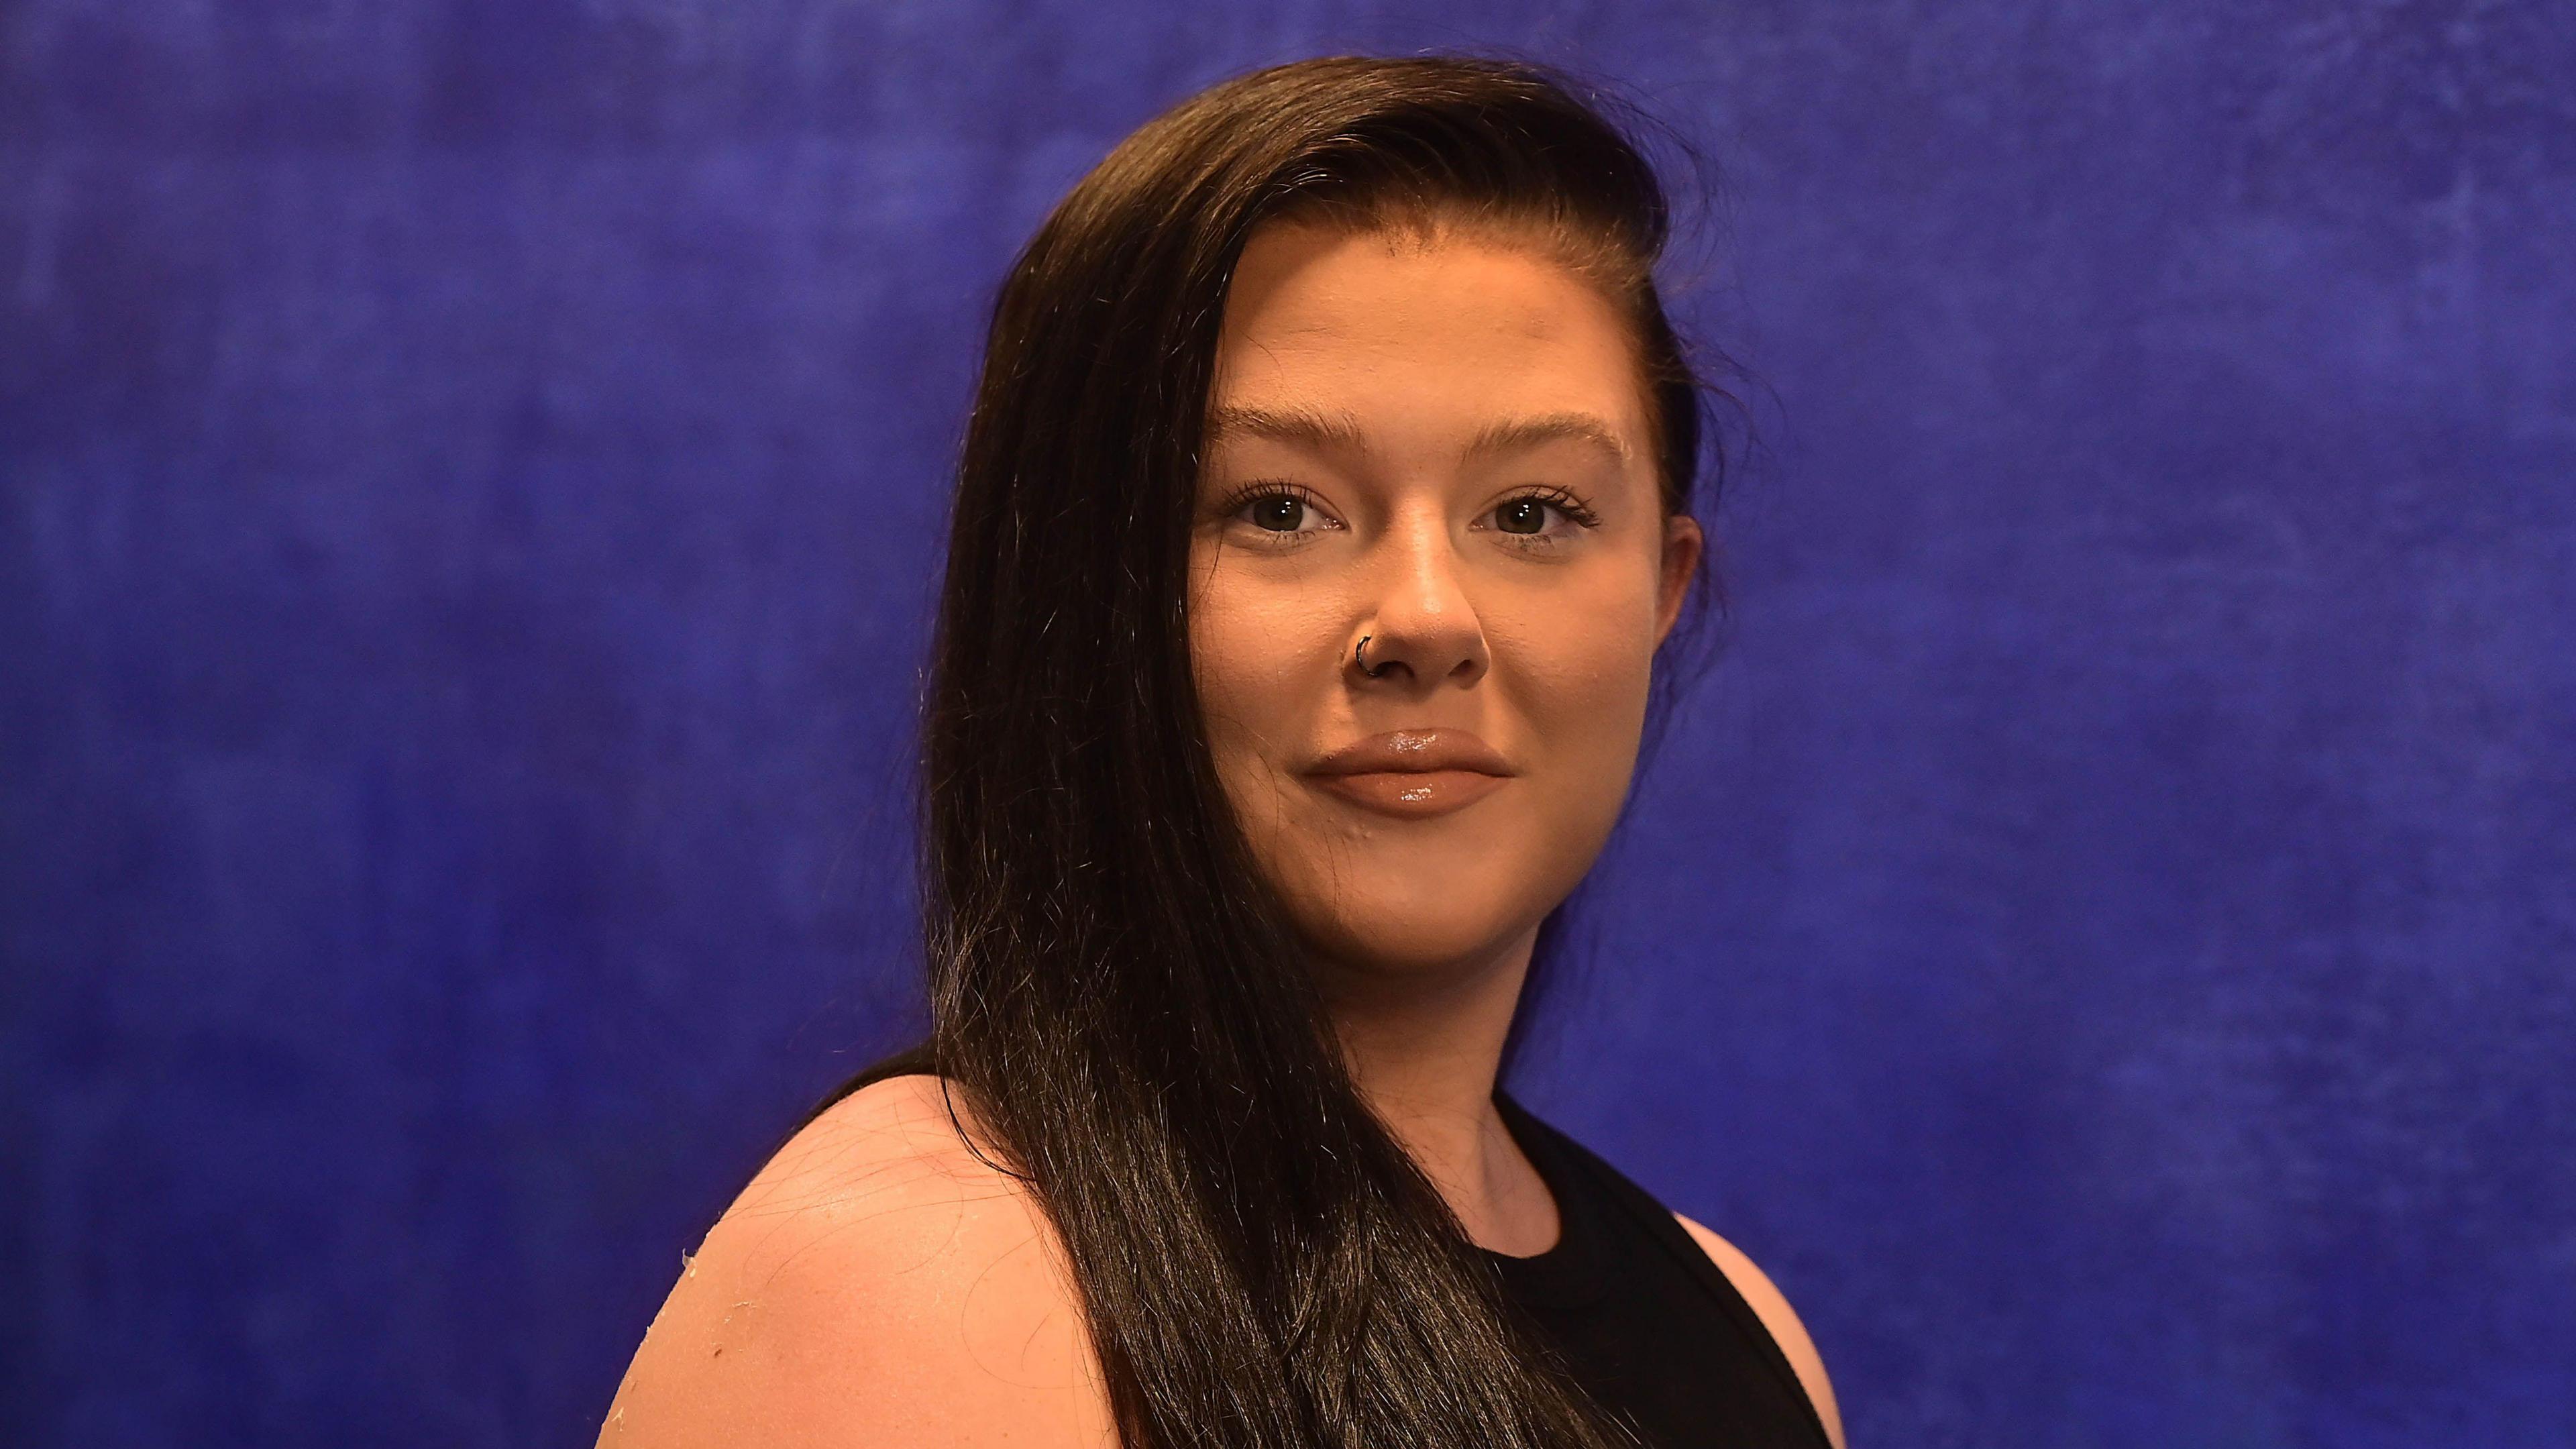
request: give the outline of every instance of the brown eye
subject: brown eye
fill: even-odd
[[[1306,506],[1302,500],[1291,495],[1270,495],[1255,501],[1249,507],[1249,519],[1257,526],[1270,531],[1296,532],[1304,521]]]
[[[1504,503],[1495,510],[1496,525],[1503,532],[1517,534],[1537,534],[1545,528],[1547,505],[1538,499],[1524,498]]]

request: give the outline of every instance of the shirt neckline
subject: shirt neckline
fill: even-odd
[[[1603,1229],[1596,1195],[1585,1192],[1574,1167],[1555,1152],[1545,1129],[1504,1093],[1498,1092],[1495,1099],[1507,1129],[1541,1178],[1557,1208],[1560,1230],[1555,1244],[1537,1254],[1521,1258],[1478,1246],[1478,1250],[1498,1272],[1511,1298],[1561,1307],[1578,1307],[1597,1301],[1606,1289],[1606,1276],[1597,1270]]]

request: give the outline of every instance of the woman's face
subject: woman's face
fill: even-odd
[[[1432,244],[1274,222],[1251,238],[1232,283],[1223,324],[1190,562],[1193,670],[1218,771],[1258,862],[1323,962],[1367,978],[1472,970],[1518,948],[1591,865],[1621,808],[1639,745],[1653,652],[1672,622],[1701,545],[1695,524],[1663,514],[1635,345],[1618,311],[1572,272],[1532,251],[1452,235]]]

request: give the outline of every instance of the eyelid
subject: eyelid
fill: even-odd
[[[1332,527],[1347,527],[1345,523],[1306,486],[1281,479],[1255,479],[1242,484],[1230,492],[1214,511],[1218,519],[1231,519],[1250,503],[1263,498],[1282,496],[1293,497],[1330,521]]]
[[[1601,522],[1600,516],[1574,493],[1559,485],[1532,485],[1515,491],[1498,500],[1487,513],[1516,502],[1535,500],[1556,508],[1570,521],[1584,528],[1597,528]]]
[[[1324,519],[1324,529],[1313,529],[1319,534],[1330,529],[1350,529],[1350,523],[1346,523],[1302,482],[1289,482],[1281,477],[1256,477],[1227,495],[1223,503],[1216,504],[1216,518],[1223,523],[1229,523],[1249,505],[1263,498],[1294,498]],[[1261,529],[1273,542],[1294,539],[1304,533]]]

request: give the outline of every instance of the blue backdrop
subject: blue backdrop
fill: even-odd
[[[856,5],[815,0],[387,0],[253,5],[23,0],[0,7],[0,951],[6,1193],[0,1212],[0,1440],[27,1445],[584,1443],[681,1254],[814,1093],[908,1031],[913,1006],[903,762],[946,483],[989,289],[1046,207],[1133,124],[1204,83],[1251,65],[1333,50],[1503,45],[1621,79],[1732,170],[1732,230],[1682,313],[1764,378],[1771,457],[1722,516],[1738,603],[1734,643],[1678,722],[1595,892],[1591,962],[1525,1095],[1768,1266],[1813,1325],[1861,1446],[2563,1446],[2576,1440],[2576,279],[2576,10],[2544,0],[2042,3]]]

